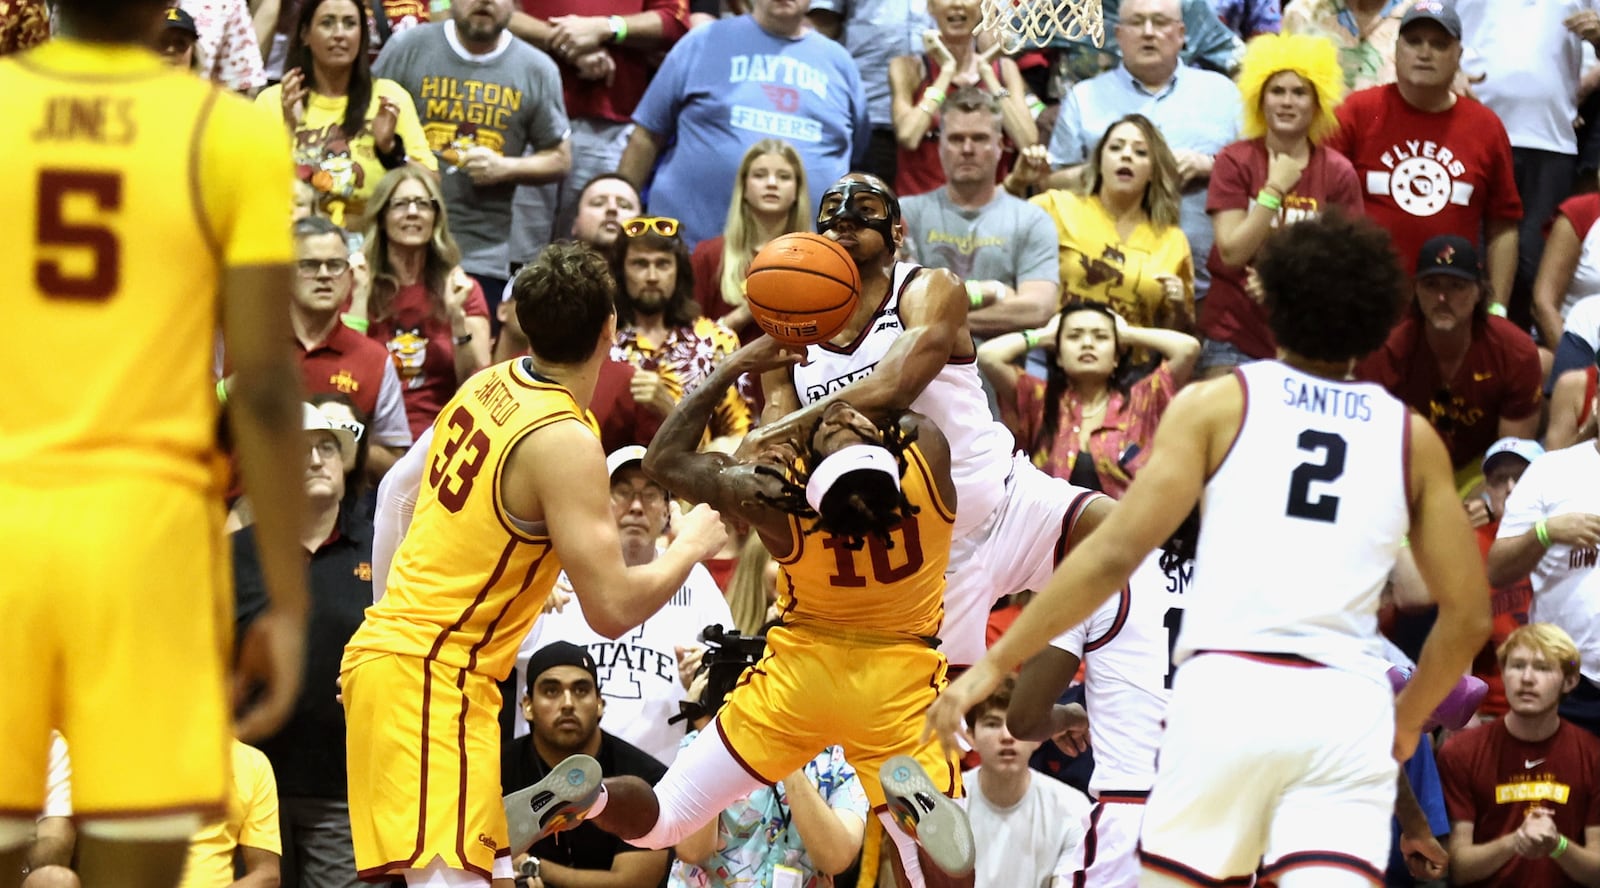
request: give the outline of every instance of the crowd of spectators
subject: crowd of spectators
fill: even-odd
[[[591,405],[608,454],[610,495],[629,563],[653,559],[677,507],[643,472],[640,444],[739,344],[759,335],[745,304],[744,271],[773,237],[812,229],[820,194],[856,169],[892,182],[903,201],[904,259],[957,273],[964,280],[992,407],[1017,447],[1044,471],[1119,496],[1142,466],[1164,408],[1192,378],[1222,375],[1276,352],[1251,264],[1273,229],[1332,212],[1367,216],[1385,228],[1410,281],[1386,344],[1352,368],[1432,422],[1456,468],[1466,518],[1477,528],[1493,588],[1497,632],[1474,671],[1489,684],[1482,722],[1439,746],[1439,785],[1417,791],[1424,808],[1448,809],[1450,878],[1459,884],[1600,885],[1600,0],[1105,0],[1106,46],[1064,40],[1010,56],[979,30],[979,0],[176,0],[152,49],[279,114],[295,152],[297,281],[288,306],[307,389],[307,493],[319,505],[305,536],[315,602],[307,647],[307,691],[293,721],[259,751],[236,750],[237,807],[227,823],[196,837],[189,885],[356,885],[344,806],[344,738],[331,689],[341,648],[374,595],[370,490],[416,440],[425,444],[440,409],[464,382],[527,348],[512,312],[501,309],[508,281],[550,241],[585,242],[607,258],[618,289],[618,335]],[[507,791],[570,751],[600,751],[603,766],[657,778],[694,726],[672,718],[694,701],[708,624],[754,633],[771,620],[775,566],[745,527],[667,608],[620,641],[591,631],[574,602],[539,621],[507,699]],[[859,885],[873,885],[880,842],[850,766],[836,747],[678,850],[681,863],[597,841],[600,851],[552,843],[535,885],[572,885],[571,869],[605,870],[614,878],[582,884],[728,884],[742,873],[794,870],[799,885],[833,885],[841,856],[864,859]],[[1003,701],[971,715],[983,763],[968,774],[975,828],[1007,838],[1005,859],[987,859],[980,838],[979,886],[1071,879],[1082,797],[1039,788],[1054,777],[1017,768],[1032,746],[1013,738],[994,714]],[[717,410],[704,446],[731,451],[761,421],[753,381],[730,389]],[[21,51],[50,37],[48,0],[0,0],[0,52]],[[1427,595],[1398,577],[1384,627],[1411,658],[1429,620]],[[241,622],[261,608],[247,504],[235,504],[235,584]],[[34,885],[68,877],[55,823],[42,820]],[[789,827],[831,811],[854,840],[809,849],[807,835],[835,835],[837,825]],[[1561,773],[1499,774],[1500,756],[1559,761]],[[219,397],[227,394],[226,355],[218,355]]]

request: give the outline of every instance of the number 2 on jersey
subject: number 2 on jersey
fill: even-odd
[[[51,298],[98,301],[110,298],[118,288],[121,271],[120,243],[114,231],[106,225],[103,216],[122,209],[122,176],[116,173],[55,170],[40,170],[37,186],[36,242],[40,255],[34,267],[34,282],[39,292]],[[67,217],[68,203],[81,207],[85,199],[91,201],[103,217],[94,221]],[[88,253],[88,273],[70,273],[59,257],[63,253]],[[57,258],[43,258],[46,252],[52,252]]]
[[[1316,462],[1308,461],[1301,464],[1293,471],[1285,514],[1294,517],[1329,523],[1336,521],[1340,497],[1330,494],[1323,494],[1312,499],[1311,486],[1313,482],[1327,483],[1338,479],[1344,472],[1347,450],[1347,444],[1343,437],[1329,432],[1307,429],[1301,432],[1297,440],[1298,450],[1321,453],[1321,460]]]
[[[446,422],[447,438],[441,451],[430,464],[429,483],[436,489],[438,502],[452,513],[460,512],[487,458],[491,442],[483,430],[475,430],[473,416],[464,406],[458,406]],[[461,460],[455,460],[459,452]]]

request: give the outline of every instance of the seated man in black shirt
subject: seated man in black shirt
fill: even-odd
[[[598,728],[603,708],[595,662],[585,647],[558,640],[535,651],[528,663],[527,693],[522,699],[522,711],[530,725],[530,735],[505,740],[502,746],[502,790],[506,794],[532,786],[547,775],[551,767],[570,755],[584,753],[597,759],[603,776],[634,775],[653,785],[665,774],[666,767],[640,749]],[[588,822],[568,831],[556,833],[533,845],[528,854],[539,860],[538,873],[544,888],[562,888],[578,884],[573,871],[583,870],[582,885],[624,888],[664,884],[670,862],[668,850],[639,850]]]

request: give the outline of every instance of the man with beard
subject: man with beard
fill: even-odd
[[[571,167],[570,128],[564,109],[559,71],[548,55],[515,38],[507,28],[512,15],[512,0],[464,0],[453,5],[450,19],[413,28],[396,35],[383,49],[372,74],[398,82],[415,98],[430,148],[438,154],[450,231],[460,246],[462,267],[479,282],[489,299],[496,299],[504,290],[511,273],[506,234],[512,228],[512,198],[516,185],[558,181]]]
[[[601,693],[596,662],[584,647],[563,640],[538,648],[529,661],[527,689],[520,706],[532,733],[502,743],[502,790],[508,794],[537,783],[567,756],[582,753],[597,759],[603,776],[634,775],[654,786],[666,772],[665,767],[650,755],[599,727],[606,705]],[[668,851],[636,849],[587,822],[559,835],[546,837],[531,847],[528,854],[537,864],[522,869],[536,873],[547,888],[581,885],[597,888],[628,888],[658,884],[668,872]]]

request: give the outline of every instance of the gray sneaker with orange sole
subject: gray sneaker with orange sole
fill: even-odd
[[[890,813],[900,827],[917,841],[935,865],[949,875],[964,876],[974,871],[975,845],[968,818],[961,806],[943,794],[915,759],[904,755],[891,758],[880,769],[879,778],[887,800]]]

